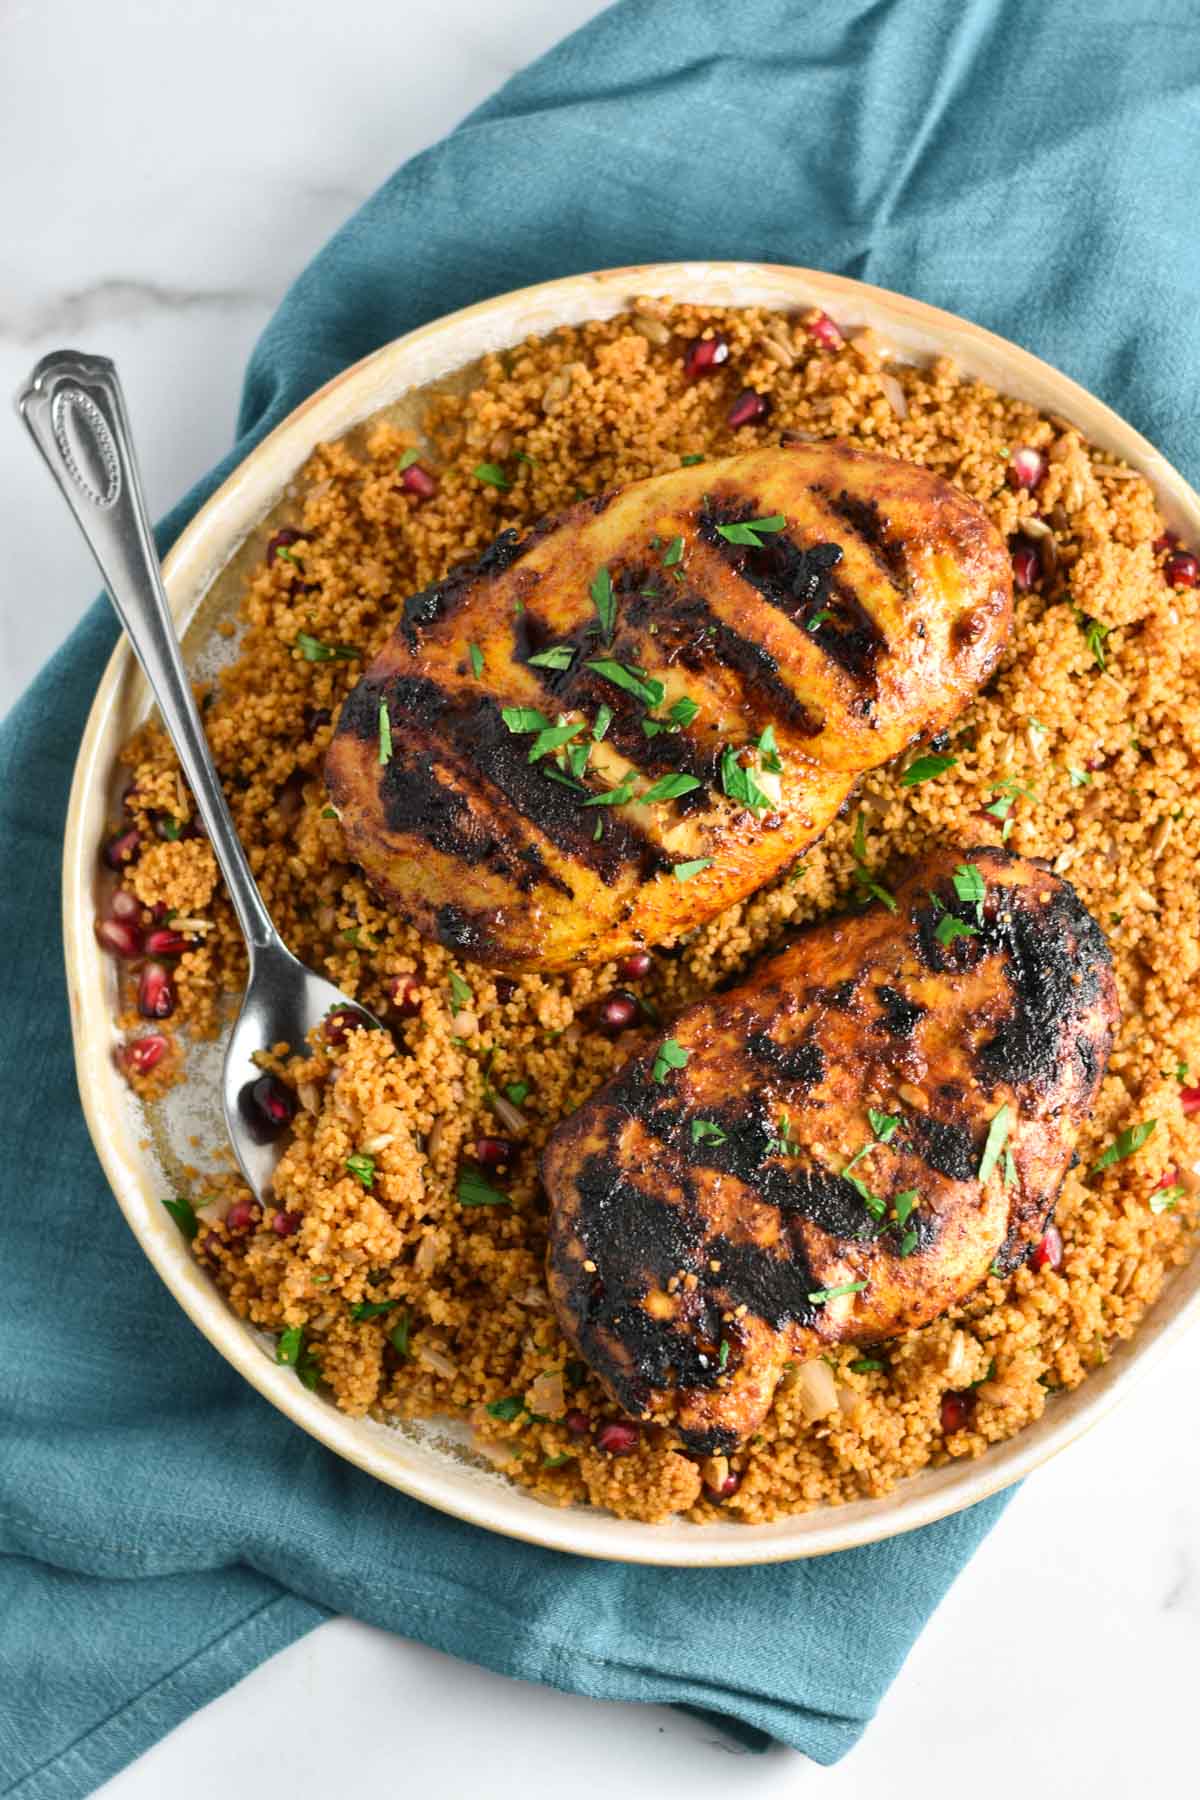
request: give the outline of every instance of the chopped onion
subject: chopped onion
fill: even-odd
[[[457,1367],[451,1360],[435,1347],[419,1343],[413,1348],[416,1358],[435,1373],[451,1380],[458,1372]]]
[[[837,1386],[833,1372],[823,1360],[815,1359],[799,1365],[793,1390],[799,1401],[801,1409],[807,1421],[814,1422],[837,1410],[839,1406]]]
[[[507,1130],[515,1136],[522,1136],[528,1129],[528,1120],[518,1107],[501,1094],[495,1093],[492,1097],[492,1107],[497,1117]]]
[[[524,1396],[526,1405],[531,1412],[552,1418],[561,1417],[566,1410],[566,1403],[562,1370],[543,1372],[530,1384]]]

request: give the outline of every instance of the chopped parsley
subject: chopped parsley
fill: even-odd
[[[482,677],[484,666],[484,658],[480,648],[476,643],[471,643],[468,648],[471,665],[474,674],[477,680]]]
[[[164,1200],[163,1205],[175,1222],[181,1232],[188,1241],[194,1240],[199,1230],[199,1223],[190,1200],[185,1197],[177,1197]]]
[[[1133,1155],[1149,1140],[1157,1127],[1157,1119],[1152,1119],[1123,1130],[1092,1166],[1094,1172],[1101,1171]]]
[[[399,1303],[395,1298],[379,1301],[363,1301],[351,1304],[349,1310],[351,1318],[357,1321],[363,1321],[378,1317],[394,1309]]]
[[[723,792],[730,798],[756,812],[770,810],[775,803],[759,787],[750,770],[743,768],[739,760],[739,753],[731,746],[726,746],[722,754],[720,769]]]
[[[365,1190],[372,1190],[376,1166],[374,1157],[362,1152],[356,1152],[345,1158],[345,1166]]]
[[[510,488],[511,484],[504,471],[498,464],[490,462],[482,462],[476,466],[472,472],[475,478],[484,484],[500,490],[506,490]]]
[[[787,521],[783,515],[776,514],[763,518],[717,526],[717,533],[732,544],[748,546],[752,548],[762,548],[762,536],[777,533],[784,529]]]
[[[586,806],[628,805],[633,799],[632,779],[626,778],[616,787],[604,792],[590,795],[582,804]]]
[[[682,772],[673,772],[662,777],[638,797],[642,804],[656,804],[678,798],[700,787],[702,783],[698,777]]]
[[[902,1226],[906,1224],[911,1213],[919,1200],[919,1193],[917,1189],[911,1188],[897,1195],[892,1204],[893,1217],[898,1225]]]
[[[1111,628],[1096,619],[1077,611],[1076,620],[1084,635],[1085,641],[1097,667],[1103,672],[1107,666],[1105,642]]]
[[[799,1140],[793,1136],[789,1118],[786,1113],[781,1113],[777,1129],[779,1136],[766,1140],[765,1155],[796,1156],[800,1151]]]
[[[961,902],[976,905],[978,919],[982,923],[982,909],[986,891],[984,878],[978,866],[972,863],[963,863],[956,867],[953,877],[953,883],[956,895]]]
[[[719,1348],[718,1365],[719,1369],[724,1370],[728,1363],[730,1351],[729,1341],[722,1339]]]
[[[956,765],[958,759],[952,756],[939,754],[929,754],[917,758],[904,770],[899,779],[901,787],[912,787],[937,777]]]
[[[691,1054],[682,1048],[675,1039],[669,1037],[662,1042],[655,1056],[652,1073],[653,1079],[656,1083],[665,1083],[669,1070],[685,1068]]]
[[[459,1204],[465,1207],[475,1207],[493,1205],[511,1205],[510,1198],[491,1186],[477,1168],[465,1167],[460,1170],[456,1191]]]
[[[397,465],[397,471],[402,473],[419,461],[420,453],[417,449],[411,447],[405,450]]]
[[[703,453],[694,453],[681,457],[681,466],[685,467],[692,466],[702,463],[705,459]]]
[[[337,660],[358,660],[362,653],[358,648],[343,644],[328,644],[304,632],[299,632],[294,641],[294,646],[300,653],[304,660],[315,663],[319,663]]]
[[[763,731],[757,743],[760,765],[765,772],[782,773],[782,763],[780,759],[773,725],[768,725]]]
[[[285,1329],[277,1341],[275,1359],[277,1364],[294,1368],[298,1377],[306,1388],[314,1389],[321,1376],[321,1365],[305,1342],[304,1328],[296,1326]]]
[[[1067,771],[1072,788],[1084,787],[1092,784],[1092,776],[1090,772],[1069,766]]]
[[[340,815],[336,808],[332,806],[323,807],[320,817],[323,819],[339,819]]]
[[[456,971],[451,970],[449,974],[449,984],[452,1001],[456,1012],[472,1002],[474,998],[472,988]]]
[[[989,1130],[978,1172],[978,1179],[982,1185],[987,1182],[997,1164],[1013,1123],[1013,1112],[1009,1103],[1003,1103],[990,1122]]]
[[[603,702],[598,709],[595,722],[592,729],[592,735],[593,741],[598,742],[603,739],[613,718],[613,709]]]
[[[812,616],[806,624],[806,629],[811,633],[816,633],[822,624],[832,617],[831,609],[824,608]]]
[[[846,1283],[830,1288],[810,1292],[807,1296],[808,1302],[813,1305],[820,1305],[843,1296],[860,1292],[866,1288],[867,1284],[865,1280]]]
[[[727,1142],[727,1133],[712,1121],[695,1117],[691,1123],[691,1137],[694,1144],[708,1143],[717,1147]]]
[[[898,911],[897,902],[888,890],[875,881],[866,863],[865,815],[860,811],[857,817],[853,838],[854,878],[860,891],[859,898],[864,901],[874,898],[882,902],[893,915]]]
[[[848,1365],[851,1372],[862,1374],[873,1372],[884,1372],[886,1365],[880,1359],[867,1357],[854,1360]]]
[[[163,813],[158,816],[158,828],[162,836],[169,841],[178,841],[181,835],[181,826],[179,820],[171,815]]]
[[[526,1410],[523,1395],[512,1395],[487,1404],[486,1411],[493,1417],[504,1422],[512,1422]]]
[[[512,1105],[521,1106],[528,1097],[531,1090],[530,1084],[524,1081],[519,1081],[505,1085],[504,1093]]]
[[[575,723],[556,726],[548,726],[539,730],[528,753],[528,762],[534,763],[550,752],[559,749],[585,729],[585,723],[580,721]]]
[[[900,1115],[891,1115],[868,1107],[868,1119],[873,1133],[878,1142],[885,1144],[891,1141],[902,1121]]]
[[[663,701],[665,690],[662,683],[655,678],[647,677],[632,668],[610,658],[602,658],[589,661],[586,667],[600,674],[615,685],[631,693],[651,708],[656,707]]]
[[[611,641],[615,622],[616,603],[610,573],[605,565],[598,572],[590,585],[589,591],[605,641]]]
[[[978,927],[961,921],[949,913],[943,913],[935,930],[935,937],[943,947],[947,947],[957,939],[979,936]]]
[[[706,869],[712,866],[714,859],[710,857],[701,857],[674,865],[672,872],[676,880],[683,882],[689,880]]]
[[[519,707],[504,707],[501,714],[504,724],[511,733],[518,734],[542,730],[549,727],[551,721],[538,709]]]
[[[1157,1215],[1174,1210],[1179,1200],[1183,1198],[1187,1191],[1183,1185],[1177,1182],[1172,1184],[1158,1187],[1150,1195],[1149,1206],[1152,1213]]]
[[[542,667],[560,671],[568,668],[575,654],[575,647],[565,644],[551,646],[551,647],[527,659],[529,666]]]
[[[544,1458],[541,1466],[543,1470],[551,1470],[561,1467],[575,1459],[572,1453],[562,1452],[556,1455]]]
[[[396,1352],[401,1358],[407,1358],[409,1347],[410,1323],[409,1309],[404,1307],[397,1321],[388,1333],[389,1341]]]
[[[378,759],[380,766],[385,766],[390,762],[392,754],[392,742],[390,718],[386,701],[381,700],[379,710],[379,748]]]
[[[663,567],[670,568],[676,566],[681,562],[683,551],[683,540],[681,536],[675,536],[667,547],[662,559]]]
[[[691,724],[699,713],[699,705],[688,696],[682,696],[673,703],[665,721],[648,718],[642,720],[642,730],[649,738],[665,731],[675,732]]]

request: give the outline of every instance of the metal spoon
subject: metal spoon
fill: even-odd
[[[56,351],[41,359],[16,399],[17,408],[72,512],[98,564],[112,602],[149,683],[219,865],[249,951],[249,980],[223,1062],[222,1098],[229,1135],[244,1175],[260,1201],[268,1189],[278,1155],[278,1128],[273,1132],[249,1093],[260,1074],[251,1055],[282,1041],[301,1052],[308,1034],[333,1008],[348,1007],[373,1028],[380,1024],[366,1009],[305,967],[288,950],[270,920],[243,851],[218,778],[182,660],[149,527],[122,391],[112,361],[72,351]]]

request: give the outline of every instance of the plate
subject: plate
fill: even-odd
[[[1053,1399],[1040,1420],[981,1457],[923,1470],[885,1497],[818,1509],[762,1526],[627,1521],[589,1508],[550,1509],[474,1458],[455,1429],[438,1421],[394,1426],[348,1417],[273,1361],[273,1343],[236,1316],[194,1260],[162,1205],[196,1131],[215,1146],[223,1141],[218,1094],[219,1046],[188,1053],[189,1080],[149,1116],[115,1068],[115,971],[93,934],[99,876],[97,852],[115,796],[117,752],[149,710],[150,696],[127,643],[121,641],[100,684],[76,762],[64,844],[64,938],[77,1073],[88,1127],[115,1196],[141,1247],[189,1317],[229,1362],[278,1409],[337,1454],[395,1488],[487,1529],[563,1551],[653,1565],[726,1566],[822,1555],[912,1530],[978,1501],[1028,1474],[1107,1413],[1200,1314],[1200,1255],[1172,1276],[1135,1336],[1072,1393]],[[815,271],[774,265],[694,262],[615,269],[537,285],[459,311],[389,344],[327,383],[263,441],[200,511],[165,560],[165,587],[193,669],[205,671],[229,653],[213,626],[229,612],[245,568],[261,552],[262,532],[317,442],[342,436],[381,409],[414,417],[419,389],[454,384],[480,357],[556,328],[611,317],[640,295],[792,310],[822,306],[844,327],[873,326],[903,359],[949,354],[966,374],[1072,421],[1086,437],[1147,475],[1169,524],[1190,541],[1200,541],[1200,498],[1148,441],[1087,391],[1022,349],[957,317],[900,295]]]

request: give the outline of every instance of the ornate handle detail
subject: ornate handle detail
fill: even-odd
[[[249,868],[218,779],[182,661],[163,586],[146,512],[121,386],[112,361],[73,351],[56,351],[41,360],[16,400],[17,408],[95,557],[115,608],[153,692],[222,871],[243,931],[252,949],[276,947],[287,954],[269,918]]]

